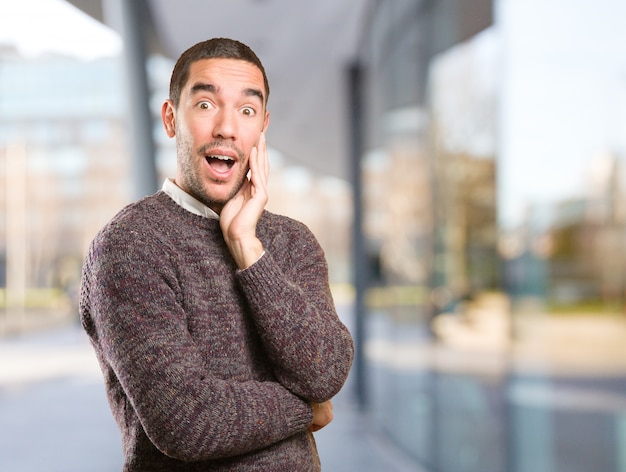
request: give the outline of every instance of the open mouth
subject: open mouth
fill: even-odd
[[[215,171],[219,173],[226,173],[234,166],[235,162],[230,156],[213,155],[204,156],[209,166]]]

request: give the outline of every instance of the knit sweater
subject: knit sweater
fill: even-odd
[[[81,322],[91,341],[104,376],[108,400],[123,437],[124,471],[319,471],[320,467],[313,435],[306,430],[313,417],[310,402],[322,402],[333,397],[344,385],[353,357],[352,337],[338,318],[331,297],[324,254],[311,232],[302,223],[264,211],[256,230],[266,252],[253,266],[239,271],[223,239],[219,221],[189,213],[160,191],[125,208],[96,235],[84,262],[80,304]]]

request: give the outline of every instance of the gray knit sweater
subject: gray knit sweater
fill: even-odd
[[[332,398],[343,386],[353,359],[352,337],[336,315],[327,280],[327,267],[323,253],[309,229],[292,219],[264,212],[256,231],[267,252],[254,265],[239,272],[225,244],[218,221],[197,216],[180,207],[162,191],[124,208],[94,239],[84,263],[80,305],[81,321],[91,340],[104,375],[108,399],[115,418],[121,430],[126,471],[318,471],[320,467],[313,435],[306,430],[313,417],[309,401],[321,402]]]

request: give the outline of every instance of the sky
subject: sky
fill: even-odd
[[[501,157],[499,192],[500,215],[504,226],[519,224],[528,205],[535,204],[542,206],[570,198],[583,197],[588,194],[594,162],[597,157],[610,152],[626,160],[626,28],[622,25],[626,15],[626,2],[618,0],[500,0],[496,19],[501,35],[502,84],[500,126]]]
[[[47,53],[55,53],[75,57],[82,60],[90,60],[119,54],[123,46],[119,35],[63,0],[0,0],[0,47],[14,46],[19,53],[27,57],[34,57]]]

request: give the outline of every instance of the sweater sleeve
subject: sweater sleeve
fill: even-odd
[[[81,316],[84,327],[91,338],[101,361],[109,365],[147,435],[156,447],[168,456],[185,461],[198,461],[238,455],[265,447],[306,429],[313,418],[310,405],[276,382],[244,381],[226,381],[211,375],[205,367],[201,356],[187,329],[185,314],[176,298],[177,279],[174,266],[167,261],[167,255],[156,252],[154,246],[135,233],[133,244],[128,244],[128,238],[96,240],[84,264],[81,301]]]
[[[238,277],[251,307],[256,325],[274,366],[275,374],[281,383],[291,391],[311,401],[322,402],[334,397],[345,383],[353,359],[354,349],[352,337],[337,315],[329,286],[327,265],[323,251],[310,231],[303,225],[297,225],[295,231],[289,232],[288,240],[270,244],[266,249],[266,254],[250,267],[238,273]]]

